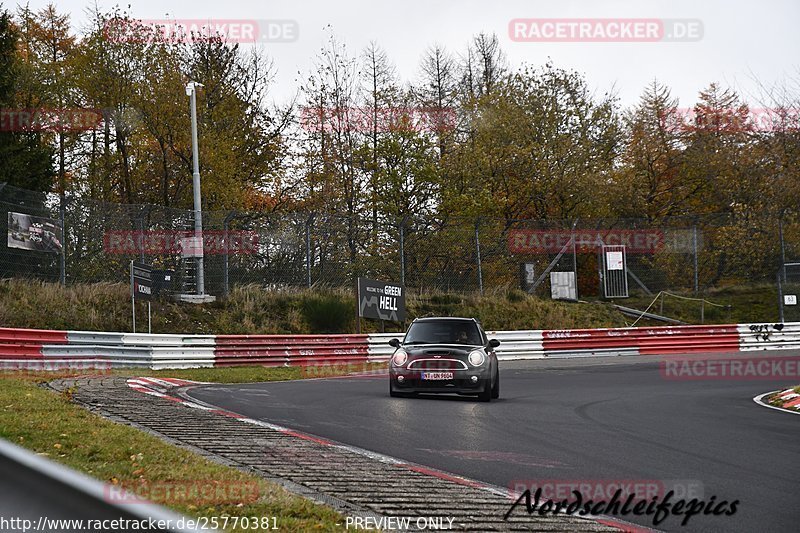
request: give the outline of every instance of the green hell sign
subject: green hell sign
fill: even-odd
[[[406,316],[405,305],[405,286],[396,283],[373,280],[365,278],[358,278],[357,294],[358,312],[359,317],[400,322],[404,321]]]

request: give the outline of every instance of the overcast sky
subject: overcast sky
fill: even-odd
[[[670,86],[683,107],[694,104],[698,91],[714,81],[736,88],[751,104],[755,104],[756,80],[768,86],[790,77],[800,78],[800,0],[764,0],[749,2],[733,0],[674,0],[670,1],[576,0],[545,1],[539,0],[296,0],[279,2],[266,0],[129,0],[131,15],[141,19],[288,20],[296,22],[300,36],[294,41],[263,44],[278,69],[273,96],[281,103],[293,94],[297,86],[297,70],[306,73],[327,36],[325,26],[331,24],[334,33],[352,52],[359,51],[373,39],[385,49],[405,81],[417,77],[420,57],[429,44],[440,43],[453,52],[463,52],[470,37],[480,31],[497,34],[513,68],[525,62],[538,66],[551,58],[556,66],[584,72],[591,86],[600,93],[614,88],[625,106],[635,102],[646,84],[656,77]],[[702,37],[684,42],[514,42],[508,33],[511,19],[594,19],[686,19],[701,24]],[[87,20],[88,0],[54,0],[59,11],[71,14],[74,28],[81,29]],[[29,3],[34,10],[46,4],[47,0],[33,0]],[[98,1],[103,10],[114,6],[118,2]]]

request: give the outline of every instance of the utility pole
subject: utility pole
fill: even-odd
[[[192,144],[193,156],[193,187],[194,207],[195,247],[197,272],[196,275],[196,293],[201,296],[205,294],[204,279],[204,267],[202,225],[201,188],[199,165],[198,140],[196,110],[196,87],[202,87],[202,84],[195,82],[189,82],[186,87],[186,93],[190,98]]]

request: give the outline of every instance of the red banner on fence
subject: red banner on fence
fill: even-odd
[[[103,113],[100,109],[80,108],[27,108],[21,109],[1,108],[0,113],[0,131],[7,132],[52,132],[73,133],[91,130],[99,127],[103,119]]]
[[[510,231],[508,237],[508,248],[511,253],[524,254],[558,253],[567,245],[569,253],[572,247],[570,238],[575,237],[576,251],[580,253],[596,252],[602,245],[625,245],[627,253],[652,254],[658,252],[665,246],[666,240],[664,231],[657,229],[629,230],[622,229],[602,230],[537,230],[519,229]]]
[[[104,235],[104,251],[108,254],[117,254],[130,255],[138,253],[140,250],[149,255],[162,254],[175,254],[196,255],[199,248],[192,239],[196,234],[192,231],[183,231],[162,230],[158,231],[107,231]],[[202,233],[203,250],[205,255],[224,254],[253,254],[258,252],[258,234],[250,231],[231,231],[207,230]]]

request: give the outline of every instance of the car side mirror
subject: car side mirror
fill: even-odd
[[[501,343],[500,342],[500,341],[496,339],[492,339],[488,341],[488,346],[493,349],[499,347]]]
[[[397,338],[393,338],[387,343],[391,346],[395,348],[401,347],[400,346],[400,342]]]

